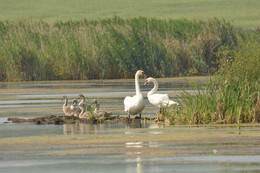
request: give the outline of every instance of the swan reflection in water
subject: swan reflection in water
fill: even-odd
[[[71,135],[88,134],[98,134],[100,131],[100,125],[98,124],[91,124],[81,123],[78,123],[74,124],[63,124],[63,134],[66,135]]]
[[[136,151],[132,152],[131,151],[126,153],[125,154],[130,157],[125,160],[130,165],[126,168],[126,172],[135,172],[134,169],[133,165],[137,164],[136,165],[136,173],[142,173],[144,169],[144,163],[147,162],[147,159],[142,159],[142,154],[145,154],[142,152],[142,148],[156,148],[160,147],[159,143],[157,142],[153,142],[149,141],[151,142],[126,142],[125,145],[126,148],[135,148],[135,150]],[[137,150],[140,149],[139,151]]]

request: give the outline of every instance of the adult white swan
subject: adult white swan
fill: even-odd
[[[144,84],[145,85],[151,82],[155,83],[154,84],[154,87],[148,92],[147,96],[150,103],[155,106],[160,108],[160,113],[162,113],[162,109],[168,107],[172,105],[178,105],[180,104],[174,101],[169,99],[168,94],[155,94],[155,93],[158,89],[159,85],[157,81],[157,80],[153,79],[155,78],[150,77],[148,78],[147,78]]]
[[[139,76],[146,76],[143,70],[138,70],[135,75],[135,83],[136,95],[132,96],[133,97],[127,96],[125,97],[124,102],[125,112],[129,113],[128,114],[128,118],[130,119],[130,115],[134,115],[139,114],[141,119],[141,113],[145,106],[143,97],[140,90],[139,81]]]

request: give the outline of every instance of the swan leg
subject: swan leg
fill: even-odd
[[[162,112],[162,108],[160,108],[159,111],[160,115]]]
[[[128,119],[130,119],[130,113],[128,113]]]
[[[139,116],[141,120],[141,113],[139,113]]]

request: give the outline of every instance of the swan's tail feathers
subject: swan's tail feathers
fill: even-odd
[[[176,105],[179,106],[181,105],[177,102],[170,100],[169,99],[168,106]]]

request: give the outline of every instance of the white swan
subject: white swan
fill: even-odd
[[[63,111],[66,116],[73,116],[74,114],[74,113],[70,107],[71,106],[66,105],[68,104],[68,98],[65,96],[63,96],[62,101],[65,100],[64,104],[63,105]]]
[[[145,106],[143,97],[140,91],[139,80],[139,76],[146,76],[143,70],[138,70],[135,75],[135,83],[136,95],[132,96],[133,97],[127,96],[125,97],[124,102],[125,112],[129,113],[128,114],[128,118],[130,118],[130,115],[134,115],[139,114],[141,118],[141,113]]]
[[[147,95],[149,102],[153,105],[160,108],[160,113],[162,113],[162,109],[168,107],[172,105],[178,105],[180,104],[174,101],[169,99],[168,94],[155,94],[155,93],[157,90],[159,86],[158,82],[154,78],[150,77],[148,78],[147,78],[144,84],[145,85],[151,82],[155,83],[154,84],[154,85],[153,89],[150,90]]]

